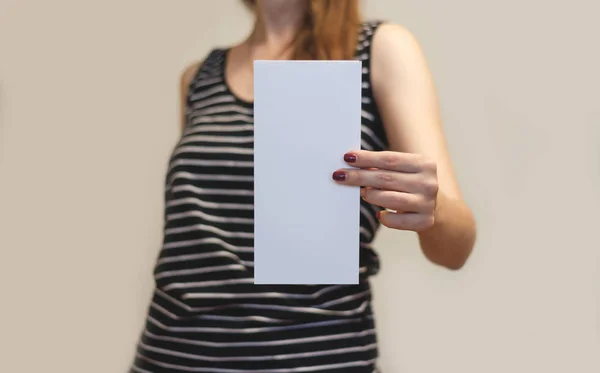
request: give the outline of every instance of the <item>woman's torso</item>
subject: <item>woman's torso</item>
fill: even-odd
[[[303,366],[314,372],[372,372],[377,352],[368,278],[379,270],[379,260],[370,246],[378,226],[376,215],[378,208],[361,200],[360,235],[361,280],[359,285],[343,286],[331,285],[291,286],[253,285],[253,104],[234,96],[225,78],[226,49],[217,49],[212,52],[200,67],[190,85],[187,100],[187,126],[171,157],[166,182],[164,243],[155,267],[156,288],[133,370],[140,372],[229,372],[260,371],[287,372]],[[381,150],[386,149],[386,139],[373,97],[370,79],[370,43],[378,23],[366,23],[361,29],[356,56],[363,64],[362,119],[362,149]]]

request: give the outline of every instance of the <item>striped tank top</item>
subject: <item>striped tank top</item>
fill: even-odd
[[[360,213],[360,283],[356,285],[253,285],[253,104],[236,97],[228,87],[224,76],[228,49],[216,49],[209,54],[189,86],[187,101],[187,125],[171,156],[166,178],[164,230],[164,242],[154,269],[155,288],[131,372],[285,373],[289,372],[376,373],[377,343],[371,304],[369,278],[379,270],[378,257],[370,246],[379,224],[376,215],[379,208],[361,200]],[[362,62],[362,149],[379,151],[386,149],[387,141],[371,89],[370,72],[371,41],[379,21],[361,25],[355,57]]]

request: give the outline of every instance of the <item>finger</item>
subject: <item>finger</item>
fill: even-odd
[[[410,173],[415,173],[427,171],[435,171],[436,166],[435,163],[426,157],[418,154],[389,151],[375,151],[357,150],[344,154],[344,160],[349,164],[358,168],[375,168],[394,171],[398,171]]]
[[[420,195],[386,190],[381,190],[369,188],[363,188],[361,191],[361,197],[366,201],[374,205],[399,212],[409,212],[432,213],[435,207],[433,202],[429,201]]]
[[[342,169],[334,172],[332,176],[335,181],[341,184],[352,186],[370,187],[375,188],[395,191],[410,192],[418,190],[420,178],[418,174],[413,174],[382,170],[348,169]]]
[[[435,222],[433,214],[414,213],[395,213],[385,210],[378,213],[378,217],[382,225],[394,229],[415,231],[418,232],[426,230],[432,227]]]

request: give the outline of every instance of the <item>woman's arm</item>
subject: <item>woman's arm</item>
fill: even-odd
[[[458,269],[463,266],[470,254],[475,243],[476,225],[471,211],[463,200],[452,166],[441,124],[440,114],[433,79],[419,44],[410,32],[401,26],[390,24],[380,26],[374,37],[371,66],[374,95],[382,117],[391,151],[420,154],[434,161],[437,171],[438,189],[433,226],[418,232],[422,251],[432,262],[451,269]]]

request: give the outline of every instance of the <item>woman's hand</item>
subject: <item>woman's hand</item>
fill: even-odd
[[[362,198],[368,202],[388,210],[382,211],[377,215],[382,224],[390,228],[420,232],[431,228],[435,221],[438,192],[437,168],[435,162],[427,157],[415,154],[387,151],[377,152],[361,150],[350,152],[344,155],[344,159],[347,163],[355,168],[337,170],[333,174],[333,179],[340,184],[362,187],[361,192]]]

